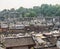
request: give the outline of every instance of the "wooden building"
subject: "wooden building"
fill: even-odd
[[[24,33],[25,32],[24,29],[25,26],[16,26],[18,27],[14,26],[14,27],[9,28],[11,27],[3,28],[0,27],[0,33],[3,34],[13,34]]]
[[[29,49],[34,48],[35,43],[32,37],[28,36],[30,37],[19,37],[9,38],[5,38],[3,45],[4,45],[5,49]]]

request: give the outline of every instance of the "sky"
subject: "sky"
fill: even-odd
[[[60,0],[0,0],[0,10],[6,9],[10,9],[13,8],[18,9],[19,7],[32,8],[34,6],[41,6],[41,4],[50,4],[55,5],[56,4],[60,4]]]

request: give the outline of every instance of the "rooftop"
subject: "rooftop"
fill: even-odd
[[[34,45],[35,43],[32,37],[19,37],[15,38],[5,38],[4,43],[3,43],[5,47],[9,47],[18,46],[23,46],[30,45]]]

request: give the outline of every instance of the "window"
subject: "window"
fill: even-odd
[[[12,49],[10,46],[9,48],[5,48],[8,49]]]

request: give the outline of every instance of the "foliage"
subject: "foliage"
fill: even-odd
[[[9,9],[5,9],[1,11],[0,12],[0,17],[4,18],[12,17],[10,18],[19,17],[31,17],[42,16],[46,17],[44,16],[60,16],[60,5],[53,5],[43,4],[40,6],[35,6],[32,8],[27,8],[21,7],[17,9],[11,8],[13,9],[7,10]],[[0,18],[0,19],[1,19],[2,18]]]

